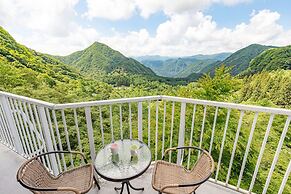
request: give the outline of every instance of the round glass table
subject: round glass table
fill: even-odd
[[[98,175],[106,180],[116,182],[121,182],[122,184],[120,188],[115,187],[115,190],[121,190],[121,194],[123,191],[125,185],[129,194],[130,193],[129,188],[130,187],[135,190],[144,190],[144,188],[136,188],[131,185],[129,181],[138,177],[144,173],[149,167],[151,163],[151,152],[148,146],[144,143],[138,140],[122,139],[124,140],[118,140],[112,143],[107,145],[102,149],[98,152],[94,163],[95,169]]]

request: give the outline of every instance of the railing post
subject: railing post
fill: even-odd
[[[185,127],[185,119],[186,103],[184,102],[182,103],[181,104],[180,121],[179,133],[178,146],[179,147],[184,146]],[[177,159],[177,164],[180,164],[181,162],[182,156],[182,152],[183,154],[182,150],[178,150]]]
[[[143,136],[142,121],[142,102],[138,102],[138,138],[141,142],[143,140]]]
[[[93,133],[93,128],[92,124],[91,111],[90,107],[85,107],[85,114],[87,127],[89,143],[90,148],[90,152],[91,160],[94,161],[96,156],[95,155],[95,149]]]
[[[48,123],[47,118],[44,107],[42,106],[37,106],[39,116],[41,125],[43,132],[43,134],[47,149],[48,152],[54,151],[53,145],[52,142],[51,133],[50,135],[49,127]],[[50,155],[49,156],[52,168],[54,175],[57,175],[58,173],[58,167],[55,155],[52,154]]]
[[[7,118],[7,121],[11,135],[13,139],[14,145],[15,143],[15,148],[17,152],[18,153],[22,155],[24,152],[20,138],[13,116],[11,108],[8,100],[5,96],[1,96],[1,102],[3,109],[4,116]]]

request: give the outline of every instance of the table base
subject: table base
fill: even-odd
[[[144,191],[144,188],[137,188],[133,187],[129,181],[126,181],[121,183],[123,185],[120,187],[116,187],[114,188],[116,191],[121,190],[120,193],[121,194],[122,194],[124,189],[124,185],[126,185],[128,193],[129,194],[130,194],[130,192],[129,187],[133,189],[133,190],[137,190]]]

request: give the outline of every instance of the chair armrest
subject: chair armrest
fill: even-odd
[[[38,158],[42,156],[53,154],[61,154],[59,153],[64,154],[72,154],[81,155],[81,156],[84,160],[85,163],[87,163],[86,157],[85,156],[82,152],[74,151],[50,151],[52,152],[48,152],[41,154],[40,154],[34,157],[37,158]]]
[[[166,149],[166,151],[165,151],[163,156],[162,159],[163,161],[164,159],[166,154],[171,151],[175,151],[181,149],[194,149],[199,150],[203,152],[204,152],[206,151],[198,147],[194,146],[183,146],[181,147],[175,147]]]

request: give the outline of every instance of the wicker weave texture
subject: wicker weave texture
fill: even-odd
[[[199,182],[208,179],[209,175],[213,172],[214,168],[214,163],[212,158],[207,152],[203,152],[197,162],[195,166],[189,171],[183,167],[176,164],[163,161],[157,161],[154,169],[152,181],[152,185],[154,189],[158,191],[162,191],[162,188],[168,185],[178,185],[191,184],[195,182]],[[162,193],[177,194],[186,194],[193,193],[200,185],[195,186],[179,187],[177,186],[169,188],[164,189]]]
[[[51,175],[44,166],[38,159],[34,159],[26,162],[20,169],[18,174],[20,181],[29,187],[36,188],[50,188],[69,187],[73,188],[81,193],[85,193],[89,191],[92,185],[93,168],[92,164],[88,164],[66,171],[56,176]],[[68,191],[42,191],[30,190],[34,193],[39,194],[73,194],[76,192]]]

